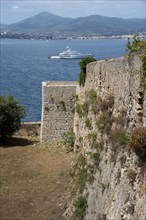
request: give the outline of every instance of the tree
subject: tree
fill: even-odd
[[[86,75],[86,67],[88,63],[96,61],[96,59],[90,56],[88,56],[84,58],[80,61],[79,65],[80,63],[80,69],[79,80],[79,84],[80,86],[84,86],[85,85]]]
[[[13,96],[6,97],[0,96],[0,137],[5,138],[10,137],[14,134],[13,133],[20,129],[21,123],[21,117],[22,119],[25,115],[25,111],[24,107],[19,104],[18,101],[14,100]]]
[[[146,47],[146,42],[140,39],[139,35],[137,34],[136,33],[133,37],[132,41],[130,41],[129,37],[128,40],[126,47],[126,51],[128,52],[128,55],[131,55],[131,53],[139,52],[144,51],[145,53]]]

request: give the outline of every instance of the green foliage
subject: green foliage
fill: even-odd
[[[126,49],[128,53],[128,55],[131,55],[133,53],[138,52],[142,50],[146,50],[146,42],[139,39],[141,38],[137,35],[139,34],[135,34],[133,37],[132,43],[128,37],[127,48]]]
[[[87,101],[82,104],[82,108],[84,116],[86,116],[88,114],[89,110],[89,102]]]
[[[78,188],[80,193],[82,193],[85,187],[85,186],[87,179],[87,167],[86,169],[87,162],[85,158],[81,153],[78,158],[79,171],[78,176],[77,182]]]
[[[79,173],[78,178],[77,185],[78,183],[79,192],[82,193],[85,187],[85,183],[86,185],[88,175],[87,174],[87,169],[86,168],[82,168]]]
[[[119,134],[118,140],[120,145],[126,145],[128,142],[128,137],[125,131],[121,131]]]
[[[25,115],[25,111],[24,107],[19,104],[18,101],[14,100],[13,96],[10,96],[6,98],[2,96],[0,96],[0,136],[3,138],[11,137],[15,131],[16,132],[20,128],[21,124],[21,117],[22,119]]]
[[[82,115],[83,117],[82,105],[78,102],[77,101],[75,108],[75,109],[81,119]]]
[[[121,145],[126,145],[128,142],[128,136],[124,130],[122,129],[115,129],[111,131],[109,135],[109,139],[113,144],[116,143],[120,144]]]
[[[95,90],[93,89],[91,89],[88,93],[88,97],[90,105],[91,104],[95,104],[97,100],[97,94]]]
[[[91,146],[91,148],[95,148],[97,137],[97,132],[96,131],[92,131],[92,132],[88,134],[88,136]]]
[[[79,84],[80,86],[84,86],[85,85],[86,75],[86,66],[88,63],[96,61],[96,59],[90,56],[88,56],[86,57],[81,60],[79,64],[80,64],[80,69],[79,80]]]
[[[133,38],[133,39],[132,43],[129,38],[127,44],[127,50],[128,54],[127,54],[129,58],[134,54],[137,53],[141,52],[139,53],[144,54],[141,56],[142,60],[142,66],[143,74],[141,79],[142,83],[143,91],[143,97],[146,89],[146,41],[142,41],[138,35],[139,34],[135,34]]]
[[[75,204],[75,215],[76,219],[81,220],[83,220],[85,213],[86,208],[87,206],[87,202],[85,197],[81,196],[77,198],[77,201],[76,199],[74,206]]]
[[[97,120],[96,124],[99,130],[102,131],[104,130],[109,131],[111,127],[111,119],[108,111],[105,111],[104,113],[103,111]]]
[[[142,57],[142,63],[143,61],[142,67],[143,71],[143,75],[146,79],[146,55],[145,53]]]
[[[80,154],[78,158],[78,162],[80,166],[84,167],[87,163],[87,162],[84,156],[82,155],[84,154]]]
[[[80,71],[79,78],[79,84],[80,86],[84,86],[85,85],[86,75],[86,70],[84,73],[81,69]]]
[[[143,93],[143,97],[146,89],[146,55],[145,53],[142,57],[142,66],[143,74],[142,79]]]
[[[77,102],[75,107],[76,111],[78,114],[80,118],[84,116],[87,116],[88,115],[89,107],[89,102],[85,102],[82,104],[81,104],[78,102]]]
[[[85,121],[86,127],[90,129],[90,131],[93,127],[92,128],[92,123],[91,119],[87,118]]]
[[[99,152],[95,152],[97,153],[93,153],[92,152],[91,157],[93,160],[95,165],[99,165],[100,157],[100,156]]]
[[[74,135],[73,129],[68,130],[70,131],[65,132],[62,136],[63,140],[63,144],[67,147],[67,151],[69,152],[73,151],[74,147],[75,137],[75,133]]]

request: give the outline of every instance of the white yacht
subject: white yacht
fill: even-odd
[[[55,59],[81,59],[87,56],[91,56],[91,54],[86,54],[80,53],[76,51],[71,50],[69,47],[66,47],[67,50],[60,53],[59,54],[58,56],[52,56],[48,58]]]

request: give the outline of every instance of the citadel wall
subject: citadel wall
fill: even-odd
[[[146,217],[146,207],[145,203],[146,195],[146,181],[144,172],[144,165],[139,165],[139,159],[136,154],[128,149],[127,138],[131,133],[135,127],[146,127],[146,95],[143,94],[142,82],[142,59],[138,56],[136,56],[131,59],[125,58],[121,58],[95,62],[88,64],[85,86],[80,88],[79,92],[78,105],[80,108],[80,112],[75,112],[74,127],[75,135],[76,137],[75,146],[78,146],[77,150],[84,156],[84,165],[81,166],[79,173],[83,173],[87,182],[86,183],[82,192],[78,191],[76,197],[80,199],[82,197],[86,206],[83,220],[84,219],[90,219],[95,220],[99,219],[108,220],[144,220]],[[72,210],[72,204],[64,214],[68,220]],[[95,92],[97,96],[96,99]]]
[[[123,58],[113,59],[94,62],[87,65],[87,71],[85,87],[78,87],[78,82],[43,82],[42,87],[42,111],[41,134],[41,142],[47,142],[60,141],[63,133],[73,127],[75,134],[75,145],[77,149],[84,157],[85,165],[81,165],[81,172],[86,178],[90,177],[90,181],[87,181],[82,192],[77,192],[75,199],[79,198],[83,198],[86,203],[85,211],[83,219],[90,219],[95,220],[99,219],[106,220],[144,220],[146,217],[146,207],[145,202],[146,196],[145,189],[146,191],[145,167],[139,163],[139,158],[134,152],[129,150],[125,138],[121,142],[117,139],[118,133],[122,131],[122,138],[129,136],[135,127],[146,127],[146,92],[145,95],[142,86],[142,60],[138,55],[131,59]],[[74,200],[64,214],[64,217],[68,220],[72,218]],[[74,104],[77,108],[77,103],[80,108],[80,114],[76,110],[74,115]],[[78,98],[75,105],[75,98],[78,94]],[[97,97],[96,103],[95,100],[95,92]]]
[[[74,107],[77,84],[77,82],[67,81],[69,82],[62,81],[58,82],[54,81],[49,81],[47,82],[43,82],[42,85],[42,109],[41,130],[41,142],[57,142],[61,140],[62,138],[62,134],[67,131],[73,127],[74,113]]]

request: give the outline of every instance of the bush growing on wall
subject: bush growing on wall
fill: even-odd
[[[142,50],[146,50],[146,42],[141,40],[138,34],[135,34],[133,37],[132,41],[131,42],[129,38],[128,37],[127,48],[126,49],[128,53],[128,55],[131,55],[131,53],[138,52]]]
[[[79,84],[80,86],[84,86],[85,85],[86,75],[86,66],[88,63],[96,61],[96,59],[90,56],[88,56],[86,57],[81,60],[79,64],[80,64],[80,69],[79,80]]]
[[[13,133],[20,129],[21,123],[21,118],[23,118],[25,114],[25,110],[23,106],[22,106],[15,100],[14,100],[13,96],[9,96],[8,98],[4,98],[3,96],[0,96],[0,137],[5,138],[10,137],[14,134]]]
[[[138,127],[136,128],[135,128],[132,132],[130,136],[129,143],[129,145],[130,149],[131,149],[139,156],[143,159],[144,157],[146,161],[146,128],[144,127]]]
[[[71,129],[69,130],[62,135],[63,139],[63,143],[67,148],[67,150],[68,152],[73,151],[74,147],[75,137],[75,133],[74,135],[73,129]]]
[[[82,220],[84,217],[87,204],[86,198],[82,196],[78,197],[75,203],[75,216],[78,220]]]

